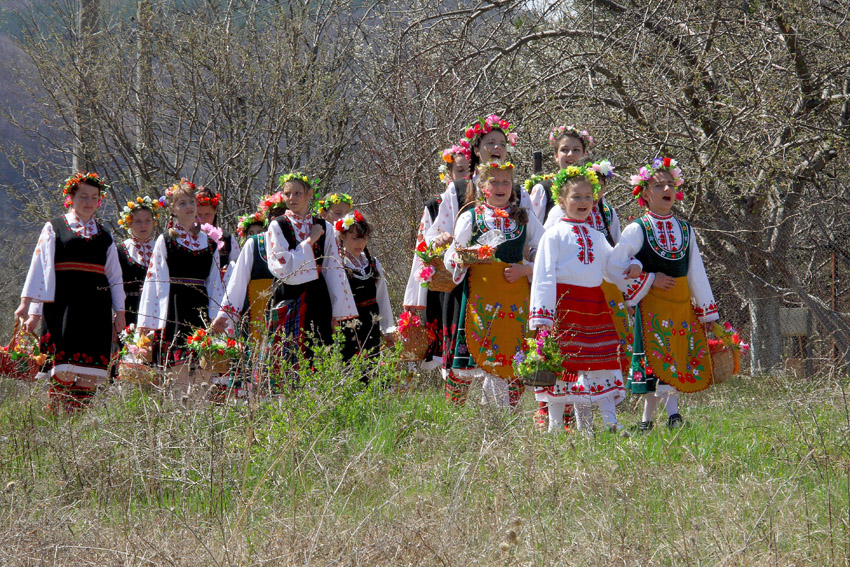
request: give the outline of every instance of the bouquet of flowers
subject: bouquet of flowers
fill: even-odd
[[[153,331],[146,334],[141,334],[134,324],[130,324],[123,331],[119,333],[119,339],[122,345],[120,355],[130,357],[132,361],[149,363],[152,359],[152,341]]]
[[[402,312],[398,318],[395,333],[402,346],[401,360],[417,362],[424,359],[431,341],[436,338],[434,331],[426,326],[418,316],[410,312]]]
[[[223,374],[230,370],[230,361],[240,357],[244,351],[244,346],[233,338],[222,334],[209,333],[204,329],[195,329],[187,339],[187,347],[195,353],[200,360],[200,364],[203,369]]]
[[[48,361],[49,355],[41,351],[39,338],[35,335],[24,331],[18,321],[15,327],[12,339],[9,344],[0,348],[0,373],[11,378],[21,380],[32,380],[44,363]]]
[[[455,286],[451,273],[445,268],[442,257],[448,247],[435,247],[433,243],[428,244],[422,239],[416,247],[414,251],[424,264],[417,275],[417,279],[419,280],[422,287],[428,287],[431,291],[445,292],[449,292],[453,290]]]
[[[456,246],[457,258],[465,265],[490,263],[495,259],[494,255],[498,246],[506,241],[506,238],[501,231],[489,231],[478,239],[475,245],[468,247]]]
[[[545,330],[538,331],[537,338],[527,338],[523,349],[516,353],[513,358],[513,363],[515,374],[522,379],[527,386],[553,386],[563,373],[562,364],[564,358],[561,352],[559,342],[552,332]]]
[[[750,348],[749,344],[743,342],[737,330],[736,331],[728,321],[723,324],[715,323],[712,330],[716,338],[708,338],[709,351],[711,355],[712,365],[713,383],[718,384],[723,382],[733,375],[740,372],[740,355],[747,352]]]

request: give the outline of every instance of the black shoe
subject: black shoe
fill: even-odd
[[[650,432],[653,428],[653,420],[645,421],[639,422],[636,426],[632,429],[637,432]]]
[[[667,425],[668,429],[674,429],[682,427],[684,424],[683,419],[679,413],[668,416]]]

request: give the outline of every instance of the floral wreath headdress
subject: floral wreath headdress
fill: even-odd
[[[343,218],[336,221],[334,227],[337,232],[342,233],[348,230],[353,225],[358,222],[364,222],[365,220],[364,216],[356,209],[347,214]]]
[[[464,155],[471,159],[472,148],[478,143],[483,136],[495,129],[501,130],[505,135],[509,144],[509,149],[511,149],[516,145],[517,139],[517,134],[510,131],[514,128],[508,121],[501,118],[497,114],[492,114],[483,119],[479,117],[478,121],[468,126],[465,130],[464,137],[459,140],[458,145],[465,150]]]
[[[63,188],[64,204],[65,208],[69,208],[72,204],[71,191],[81,183],[87,184],[95,187],[99,189],[99,195],[101,199],[104,197],[106,190],[109,186],[105,182],[96,172],[77,172],[64,181]]]
[[[258,213],[262,215],[265,220],[265,226],[267,226],[270,221],[270,213],[272,210],[281,208],[285,210],[287,207],[281,192],[279,191],[272,194],[266,195],[260,200],[258,207]]]
[[[247,235],[247,231],[250,226],[254,224],[260,224],[261,226],[265,226],[265,217],[264,212],[258,211],[249,215],[240,216],[238,220],[237,233],[238,237],[244,239]]]
[[[161,210],[164,206],[160,200],[155,200],[148,196],[138,197],[134,200],[128,201],[122,210],[117,224],[127,229],[133,214],[140,210],[146,210],[150,211],[155,221],[159,218]]]
[[[588,166],[602,178],[609,179],[613,177],[614,173],[614,166],[612,166],[610,161],[606,159],[600,161],[591,163]]]
[[[312,180],[306,175],[300,172],[291,172],[280,176],[279,181],[279,187],[283,187],[288,181],[298,181],[303,183],[309,189],[317,190],[318,186],[318,180]]]
[[[212,196],[209,196],[205,194],[197,193],[196,196],[196,201],[198,206],[203,206],[207,205],[217,209],[221,199],[221,195],[217,193]]]
[[[317,202],[316,211],[320,213],[329,210],[333,205],[340,204],[345,204],[352,208],[353,208],[353,200],[350,195],[343,193],[332,193],[327,195],[322,199]]]
[[[454,155],[463,155],[468,161],[471,160],[471,149],[456,144],[442,151],[441,158],[445,163],[441,164],[438,169],[441,181],[448,183],[451,179],[449,168],[446,164],[454,164]]]
[[[571,165],[557,173],[553,179],[551,190],[551,194],[554,201],[558,202],[561,190],[570,180],[577,178],[582,178],[588,182],[591,186],[594,198],[598,196],[601,186],[597,172],[593,169],[592,165],[583,165],[579,166]]]
[[[651,163],[644,166],[639,169],[637,174],[631,176],[630,182],[634,187],[632,193],[637,200],[639,206],[643,207],[647,206],[646,200],[642,197],[642,193],[651,178],[660,171],[664,170],[670,173],[676,187],[680,187],[684,182],[677,160],[666,157],[663,158],[659,157],[654,159]],[[676,200],[682,201],[684,197],[683,191],[679,190],[675,196]]]
[[[594,139],[587,130],[579,130],[573,125],[561,125],[553,128],[550,132],[549,136],[550,146],[556,149],[557,140],[564,135],[571,136],[578,138],[582,141],[585,151],[589,151],[594,145]]]
[[[196,185],[185,178],[181,178],[179,182],[174,184],[168,188],[164,192],[164,199],[170,199],[175,191],[181,188],[182,185],[187,185],[192,191],[196,191]],[[161,205],[166,206],[161,197],[160,201]]]

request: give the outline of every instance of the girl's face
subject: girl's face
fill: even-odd
[[[563,169],[570,165],[574,164],[585,157],[585,154],[581,140],[573,136],[567,136],[560,139],[554,157],[559,169]]]
[[[132,214],[127,228],[132,236],[136,239],[142,242],[146,242],[151,238],[154,226],[153,214],[148,209],[140,209]]]
[[[197,204],[194,195],[183,194],[178,196],[173,205],[173,214],[179,224],[188,229],[194,226],[197,216]]]
[[[457,181],[466,178],[469,174],[469,162],[463,154],[453,154],[453,162],[451,171],[452,181]]]
[[[672,210],[675,199],[676,188],[671,174],[665,170],[661,170],[654,175],[647,183],[642,194],[652,212],[661,215],[668,215]]]
[[[485,193],[486,197],[486,201],[490,206],[498,208],[503,208],[507,206],[510,200],[513,184],[513,178],[511,170],[495,170],[490,172],[490,176],[486,183],[484,188],[489,194]]]
[[[492,161],[503,162],[507,156],[507,139],[504,133],[500,130],[492,130],[482,137],[478,146],[473,149],[480,159],[481,163],[488,163]]]
[[[264,232],[263,225],[258,223],[254,223],[249,226],[246,232],[246,236],[251,236],[260,234]]]
[[[307,189],[302,183],[289,181],[284,186],[281,192],[284,201],[289,209],[294,213],[303,217],[309,212],[311,203],[313,198],[313,188]]]
[[[359,236],[353,231],[348,231],[342,234],[341,239],[344,248],[347,253],[356,258],[363,252],[368,244],[369,240],[369,236]]]
[[[332,204],[330,208],[322,212],[323,218],[332,224],[343,218],[350,212],[351,208],[348,204],[342,203]]]
[[[197,217],[200,224],[213,224],[215,217],[216,213],[216,209],[210,205],[197,205]]]
[[[571,219],[584,221],[590,214],[594,203],[593,192],[591,184],[586,181],[582,181],[568,185],[565,193],[561,195],[560,203],[567,217]]]
[[[83,183],[79,183],[76,191],[71,197],[71,208],[84,223],[92,218],[100,203],[100,190],[96,187]]]

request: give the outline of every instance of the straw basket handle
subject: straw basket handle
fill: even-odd
[[[19,331],[24,321],[23,319],[19,317],[16,320],[13,331],[12,336],[6,348],[6,352],[12,352],[17,344],[18,341]]]

